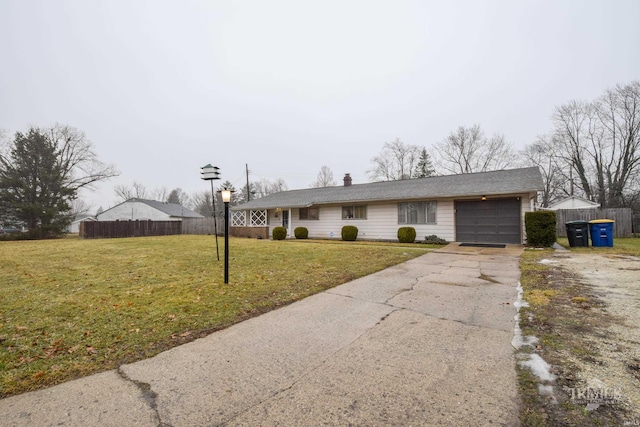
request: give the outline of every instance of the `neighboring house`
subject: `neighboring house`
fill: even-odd
[[[351,177],[346,173],[343,186],[305,189],[279,192],[233,207],[233,215],[231,219],[232,234],[240,236],[270,237],[275,226],[284,226],[291,238],[296,227],[307,227],[310,238],[341,238],[341,230],[344,225],[355,225],[359,230],[358,239],[384,240],[397,240],[397,229],[403,226],[413,226],[420,241],[426,236],[435,235],[449,241],[484,243],[523,243],[526,239],[524,231],[524,213],[535,210],[537,192],[543,188],[542,178],[538,167],[457,175],[441,176],[406,180],[369,183],[352,185]],[[251,232],[251,228],[262,230],[262,233]]]
[[[70,233],[79,233],[80,225],[81,222],[88,221],[96,221],[96,218],[90,215],[78,215],[75,219],[67,228],[67,232]]]
[[[203,216],[181,205],[150,200],[132,198],[100,213],[96,217],[98,221],[115,221],[142,220],[165,221],[180,221],[184,218],[204,218]]]
[[[584,198],[576,196],[571,196],[552,204],[549,206],[542,209],[548,210],[571,209],[595,209],[600,208],[601,205]]]

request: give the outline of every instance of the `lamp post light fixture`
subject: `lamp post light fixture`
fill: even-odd
[[[215,196],[213,184],[213,180],[221,179],[220,177],[219,168],[210,164],[201,167],[201,179],[211,181],[212,209],[212,214],[214,221],[214,231],[216,242],[216,248],[217,260],[220,260],[219,254],[219,250],[217,228],[216,212],[215,203]]]
[[[225,209],[225,243],[224,272],[224,282],[226,285],[229,281],[229,223],[229,204],[231,200],[231,195],[234,191],[224,188],[226,189],[220,190]]]

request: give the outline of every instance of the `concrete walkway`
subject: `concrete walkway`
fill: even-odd
[[[469,248],[452,245],[380,272],[337,287],[140,362],[47,389],[0,400],[0,423],[4,426],[306,426],[329,425],[390,426],[514,426],[518,425],[518,406],[514,351],[510,344],[513,334],[521,246],[500,249]]]

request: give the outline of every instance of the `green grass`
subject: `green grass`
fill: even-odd
[[[331,287],[405,261],[429,251],[426,245],[406,245],[368,242],[308,241],[280,241],[245,239],[230,239],[230,284],[223,284],[223,240],[220,241],[221,261],[216,260],[215,241],[212,236],[168,236],[141,238],[92,240],[66,239],[43,241],[0,242],[0,397],[44,387],[152,356],[164,350]]]

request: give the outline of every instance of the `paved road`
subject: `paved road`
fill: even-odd
[[[361,278],[168,351],[150,359],[43,390],[0,400],[0,424],[4,426],[303,426],[334,425],[389,426],[518,426],[518,405],[514,351],[510,344],[513,333],[521,248],[485,249],[460,247],[454,244],[370,276]]]

